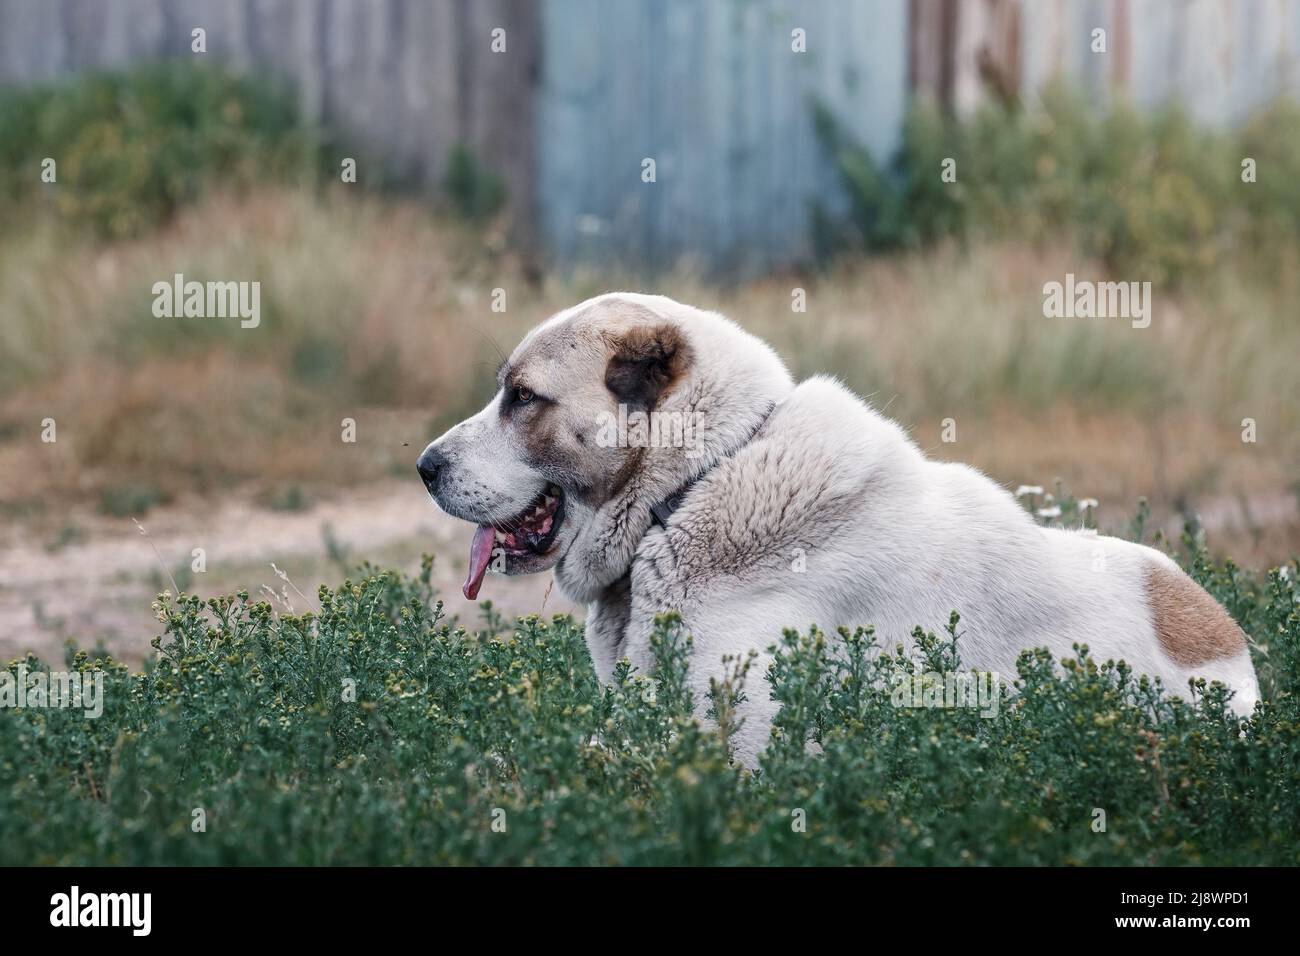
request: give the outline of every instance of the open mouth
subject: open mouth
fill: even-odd
[[[552,545],[564,517],[564,501],[561,489],[553,485],[538,495],[521,513],[506,521],[480,526],[476,529],[471,545],[467,577],[462,589],[466,599],[475,600],[494,552],[499,549],[509,558],[527,558],[546,554]]]

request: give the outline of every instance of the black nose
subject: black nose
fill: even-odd
[[[437,479],[440,471],[447,462],[446,457],[437,450],[430,448],[425,451],[417,461],[417,470],[427,490],[431,493],[435,492]]]

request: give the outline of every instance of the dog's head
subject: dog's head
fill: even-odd
[[[473,599],[488,568],[510,574],[532,573],[555,567],[561,587],[575,600],[589,600],[628,570],[634,549],[650,523],[649,508],[743,443],[793,385],[785,368],[768,347],[727,320],[662,297],[618,293],[601,296],[557,314],[529,333],[499,370],[497,394],[485,408],[428,445],[416,466],[431,496],[446,513],[476,524],[464,593]]]

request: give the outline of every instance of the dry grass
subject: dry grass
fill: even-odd
[[[144,488],[155,497],[265,492],[289,485],[331,489],[408,471],[420,445],[487,397],[498,354],[547,313],[607,288],[643,286],[630,278],[578,274],[530,285],[498,237],[435,219],[416,206],[338,194],[271,193],[213,200],[186,212],[165,230],[135,241],[101,244],[37,222],[29,235],[0,243],[0,507],[39,519],[94,505],[120,489]],[[1229,538],[1261,561],[1283,559],[1300,541],[1294,510],[1300,385],[1294,371],[1300,331],[1294,320],[1295,277],[1281,277],[1271,286],[1245,285],[1231,272],[1211,277],[1194,292],[1157,298],[1152,328],[1136,331],[1124,320],[1052,320],[1042,316],[1042,284],[1068,273],[1101,279],[1100,270],[1065,251],[1005,245],[964,252],[956,248],[859,263],[825,275],[718,288],[689,275],[661,280],[654,287],[684,300],[722,310],[773,343],[799,374],[835,373],[902,421],[933,454],[974,462],[1004,483],[1065,481],[1074,492],[1100,497],[1116,521],[1144,494],[1170,512],[1234,500],[1292,502],[1264,526],[1250,519]],[[258,279],[262,284],[262,326],[245,330],[235,320],[153,318],[151,285],[179,271],[189,278]],[[489,308],[493,287],[507,289],[509,310],[500,315]],[[808,289],[808,313],[791,312],[791,288]],[[57,444],[39,442],[40,420],[58,421]],[[1244,416],[1258,421],[1258,444],[1239,440]],[[359,423],[355,446],[339,440],[344,416]],[[939,442],[940,421],[956,419],[958,442]]]

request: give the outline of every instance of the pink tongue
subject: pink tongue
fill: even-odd
[[[494,528],[488,524],[477,527],[471,544],[467,577],[462,589],[465,597],[475,601],[491,558],[495,536]]]

